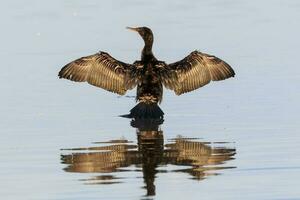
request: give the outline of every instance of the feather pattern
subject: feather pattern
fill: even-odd
[[[200,51],[194,51],[183,59],[177,62],[167,65],[166,68],[167,73],[162,73],[163,79],[163,83],[165,87],[174,90],[177,95],[192,91],[203,86],[207,84],[211,81],[217,81],[226,79],[234,76],[235,74],[234,70],[230,66],[230,65],[215,56],[199,52]],[[172,75],[172,71],[176,73],[176,76]]]
[[[109,55],[109,54],[104,52],[100,52],[89,56],[83,57],[71,62],[62,68],[59,74],[59,78],[63,78],[78,82],[87,82],[90,84],[121,95],[124,95],[127,90],[132,88],[136,86],[137,82],[136,78],[134,75],[134,66],[117,60]]]

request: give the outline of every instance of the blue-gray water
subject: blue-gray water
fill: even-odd
[[[300,4],[298,0],[278,1],[239,1],[235,0],[221,1],[133,1],[99,1],[95,0],[81,1],[59,0],[49,1],[15,1],[2,1],[0,11],[1,36],[0,41],[1,70],[0,77],[1,102],[0,107],[0,178],[0,199],[61,199],[168,199],[172,198],[211,199],[300,199],[299,181],[300,177],[299,123],[300,101],[299,85],[300,74],[298,56],[300,49]],[[130,126],[130,121],[116,116],[127,113],[136,104],[132,98],[121,97],[92,86],[58,79],[56,75],[63,65],[76,58],[102,50],[121,60],[129,63],[139,58],[143,43],[139,36],[125,29],[126,26],[142,26],[151,26],[155,36],[154,51],[156,57],[167,62],[173,62],[183,58],[195,49],[218,56],[228,62],[236,71],[235,78],[211,84],[191,93],[177,97],[172,91],[165,91],[164,100],[161,106],[165,113],[165,121],[161,127],[164,148],[160,150],[161,157],[177,157],[181,151],[177,150],[176,156],[163,153],[178,141],[193,138],[187,141],[203,145],[209,150],[216,148],[235,151],[229,158],[224,158],[224,162],[205,166],[216,169],[202,172],[207,174],[200,178],[184,171],[191,169],[191,162],[185,163],[180,159],[170,162],[158,162],[154,178],[155,196],[147,197],[143,174],[143,160],[137,159],[114,171],[85,173],[81,170],[68,170],[73,164],[63,159],[81,152],[85,156],[91,155],[89,165],[95,161],[91,147],[108,147],[116,143],[94,143],[121,139],[131,141],[122,145],[133,145],[130,151],[138,156],[136,130]],[[127,95],[136,95],[134,90]],[[194,152],[187,151],[187,157]],[[201,153],[196,158],[203,158]]]

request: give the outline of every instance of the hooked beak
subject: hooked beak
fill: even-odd
[[[138,28],[128,27],[125,28],[133,31],[138,32]]]

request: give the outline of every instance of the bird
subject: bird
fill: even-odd
[[[131,64],[120,61],[113,57],[108,52],[100,51],[92,55],[82,57],[67,64],[59,71],[58,76],[62,78],[77,82],[86,82],[92,85],[123,96],[127,91],[137,87],[136,97],[137,105],[131,109],[129,115],[123,115],[123,117],[136,118],[163,118],[164,113],[157,104],[161,103],[163,95],[163,87],[174,91],[176,95],[181,95],[185,93],[190,92],[206,85],[212,81],[220,81],[235,76],[235,72],[230,65],[221,59],[213,55],[203,53],[197,50],[193,51],[183,59],[169,64],[156,58],[153,53],[152,48],[154,40],[153,31],[149,28],[144,26],[142,27],[126,27],[126,28],[139,34],[144,41],[144,46],[141,52],[141,59],[136,61]]]

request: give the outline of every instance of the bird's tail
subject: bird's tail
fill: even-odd
[[[124,115],[121,116],[123,117],[139,119],[157,119],[161,118],[162,119],[164,114],[163,112],[157,104],[158,103],[151,103],[139,102],[135,107],[130,110],[130,114]]]

